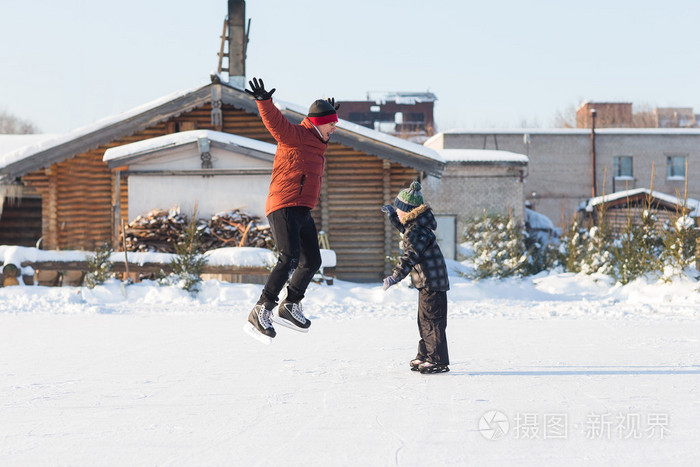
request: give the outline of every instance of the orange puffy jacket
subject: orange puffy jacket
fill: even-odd
[[[278,142],[274,160],[271,181],[265,207],[266,216],[275,211],[285,207],[298,206],[304,206],[312,209],[316,206],[320,193],[325,163],[325,152],[328,144],[323,141],[318,131],[306,117],[298,126],[290,123],[273,103],[272,98],[261,101],[256,101],[264,124],[273,137]]]

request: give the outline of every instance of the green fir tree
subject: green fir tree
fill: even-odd
[[[471,244],[472,250],[470,257],[474,264],[474,272],[469,277],[477,280],[490,277],[503,278],[518,275],[522,275],[528,260],[528,254],[525,242],[525,237],[522,226],[511,217],[484,214],[483,218],[476,218],[465,228],[465,240]]]
[[[207,262],[207,258],[201,253],[201,231],[205,227],[196,221],[196,211],[188,222],[178,242],[175,246],[175,257],[171,262],[172,273],[165,278],[161,279],[161,283],[170,285],[174,284],[187,291],[195,294],[200,291],[202,278],[201,277],[203,269]]]
[[[657,218],[648,202],[646,208],[642,211],[640,222],[635,222],[630,213],[624,230],[617,237],[614,242],[612,251],[613,265],[611,275],[622,284],[626,284],[638,278],[648,274],[658,272],[660,268],[659,260],[663,247],[662,241],[657,229]]]
[[[663,276],[665,280],[669,280],[671,277],[681,275],[696,265],[698,248],[698,241],[699,235],[693,218],[683,214],[679,214],[676,218],[672,220],[669,226],[664,232],[662,241],[664,246],[662,258],[662,264],[664,267]]]
[[[569,228],[564,234],[559,253],[559,262],[564,268],[568,272],[578,273],[582,271],[582,266],[584,263],[584,258],[586,254],[588,241],[588,232],[584,229],[582,229],[578,221],[574,221]]]
[[[89,255],[86,261],[88,270],[85,279],[85,286],[91,289],[98,285],[102,284],[111,277],[112,264],[110,259],[113,249],[109,243],[103,243],[97,250],[94,255]]]

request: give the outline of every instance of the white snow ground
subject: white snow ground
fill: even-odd
[[[262,286],[208,281],[196,299],[174,288],[145,283],[127,286],[125,295],[117,282],[93,289],[25,286],[0,288],[0,465],[42,465],[291,465],[318,466],[355,465],[697,465],[700,435],[700,294],[697,281],[680,279],[669,285],[645,280],[615,288],[603,277],[551,274],[533,280],[474,283],[454,276],[450,293],[448,335],[452,372],[438,375],[420,375],[407,369],[418,339],[415,318],[417,292],[402,284],[383,293],[379,284],[311,285],[304,307],[314,322],[308,335],[281,328],[272,346],[263,346],[240,330]]]

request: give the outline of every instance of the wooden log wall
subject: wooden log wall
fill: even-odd
[[[46,249],[61,249],[94,250],[105,242],[112,242],[114,230],[112,205],[113,201],[114,177],[107,164],[101,160],[107,148],[164,135],[167,128],[163,124],[78,155],[59,163],[53,164],[48,168],[25,175],[22,180],[42,195],[42,247]]]
[[[642,216],[645,208],[636,208],[618,209],[611,209],[606,212],[606,219],[613,232],[620,233],[626,230],[628,223],[628,219],[632,221],[632,225],[642,225]],[[664,225],[669,221],[675,219],[678,213],[666,210],[658,210],[653,213],[657,220],[655,225],[657,230],[661,231]]]
[[[224,105],[221,126],[213,127],[211,121],[211,105],[207,104],[157,125],[39,171],[27,175],[22,179],[42,195],[44,249],[78,249],[93,250],[106,241],[114,241],[120,232],[120,221],[115,222],[114,207],[118,196],[121,219],[128,220],[128,179],[123,176],[118,185],[116,176],[102,160],[106,149],[179,131],[205,129],[221,131],[271,143],[276,143],[258,116]],[[388,248],[398,254],[398,234],[391,228],[391,242],[386,240],[387,228],[380,206],[392,201],[400,189],[406,188],[417,175],[415,170],[396,164],[385,164],[382,159],[336,144],[330,144],[327,153],[326,179],[320,203],[312,213],[319,229],[326,230],[332,248],[337,254],[337,278],[348,280],[380,280],[385,272],[385,258]]]
[[[378,273],[384,270],[384,224],[380,209],[383,200],[382,181],[383,177],[382,162],[377,157],[367,155],[339,145],[333,145],[327,152],[327,163],[328,205],[329,217],[327,221],[329,228],[328,234],[331,247],[336,253],[338,275],[349,280],[361,280],[370,277],[379,278]]]
[[[327,154],[327,176],[325,182],[328,187],[328,207],[329,218],[325,221],[329,227],[328,232],[330,245],[337,255],[337,276],[342,279],[357,281],[380,280],[387,270],[386,257],[388,253],[397,254],[399,238],[398,231],[386,228],[386,216],[380,211],[382,204],[391,203],[399,190],[406,187],[417,174],[415,170],[395,164],[385,164],[382,159],[335,144],[330,145]],[[387,242],[387,233],[391,234],[391,240]]]

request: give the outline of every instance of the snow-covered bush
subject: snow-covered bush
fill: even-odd
[[[669,279],[674,276],[682,274],[695,266],[697,259],[697,243],[699,235],[693,219],[685,215],[679,215],[668,227],[664,232],[662,240],[664,247],[662,251],[661,260],[664,269],[662,278]]]
[[[558,245],[559,240],[555,238],[553,225],[548,225],[548,229],[543,229],[541,224],[535,225],[530,216],[526,216],[531,220],[524,225],[510,216],[484,214],[482,217],[476,217],[467,223],[464,233],[464,242],[470,247],[465,250],[465,256],[473,262],[474,270],[468,277],[476,280],[490,277],[503,278],[513,276],[523,276],[532,275],[553,268],[559,260]]]
[[[467,225],[464,233],[465,241],[471,244],[472,254],[470,258],[474,264],[474,271],[470,278],[479,279],[491,277],[502,278],[522,274],[528,259],[524,230],[522,226],[512,218],[500,215],[486,215],[475,218]]]
[[[613,233],[601,214],[599,223],[587,230],[580,227],[579,222],[574,222],[562,237],[560,262],[566,271],[587,274],[602,273],[610,276],[623,285],[640,277],[652,275],[666,279],[692,271],[697,259],[697,247],[698,231],[692,218],[681,215],[664,227],[660,226],[655,211],[648,205],[641,212],[639,219],[629,217],[623,230]]]
[[[559,255],[559,263],[569,272],[590,274],[599,273],[611,274],[613,270],[613,261],[612,250],[613,238],[606,224],[595,225],[587,229],[582,227],[576,220],[563,235]]]
[[[663,242],[656,225],[658,219],[651,209],[644,209],[641,215],[641,223],[637,223],[629,216],[625,228],[614,240],[612,246],[612,267],[609,274],[622,284],[626,284],[638,278],[651,273],[658,273],[661,269],[659,258],[663,250]]]
[[[566,271],[578,273],[582,271],[585,256],[587,251],[588,235],[587,230],[583,229],[577,221],[574,221],[563,235],[559,250],[559,261]]]
[[[556,266],[559,262],[559,245],[560,241],[558,231],[550,219],[545,216],[530,209],[526,208],[524,238],[525,246],[528,253],[528,258],[526,263],[521,271],[523,275],[532,275],[537,274],[545,270],[549,270]]]
[[[109,243],[103,243],[97,250],[94,255],[89,255],[86,260],[88,270],[83,283],[89,288],[93,288],[98,285],[102,284],[111,277],[112,264],[110,259],[113,249]]]
[[[611,233],[605,224],[594,226],[587,231],[588,232],[583,262],[581,266],[581,272],[588,274],[601,273],[609,275],[613,275],[613,256],[612,254],[614,239]]]

